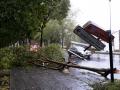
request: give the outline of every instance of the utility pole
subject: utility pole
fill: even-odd
[[[109,0],[109,4],[110,12],[110,24],[109,37],[109,51],[110,61],[110,65],[111,77],[111,82],[114,82],[114,78],[113,67],[113,56],[112,47],[111,34],[111,0]]]

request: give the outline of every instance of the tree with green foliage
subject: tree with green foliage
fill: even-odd
[[[44,33],[43,38],[44,36],[43,41],[45,45],[47,45],[51,43],[60,43],[60,33],[61,29],[60,31],[61,27],[58,22],[58,20],[50,20],[46,25],[46,27],[44,29]],[[41,39],[40,35],[42,34],[40,32],[36,33],[36,35],[34,37],[34,39],[39,41]]]
[[[13,44],[18,41],[24,41],[26,39],[31,39],[33,34],[38,31],[40,31],[42,33],[45,26],[48,21],[52,19],[56,19],[60,20],[66,17],[69,9],[70,4],[69,0],[1,0],[0,3],[0,48],[5,46],[9,46],[9,45]]]
[[[51,20],[47,23],[45,28],[44,29],[44,36],[43,34],[44,39],[43,40],[45,45],[47,45],[51,43],[55,43],[64,44],[62,43],[63,41],[65,45],[70,44],[70,41],[76,38],[73,37],[77,35],[74,35],[73,30],[75,26],[74,27],[74,23],[71,19],[67,18],[66,18],[60,21],[56,20]],[[39,41],[41,39],[40,34],[42,33],[39,32],[35,34],[34,39]]]

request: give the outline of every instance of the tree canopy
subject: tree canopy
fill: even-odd
[[[51,43],[57,43],[62,45],[63,47],[63,44],[67,46],[68,45],[70,44],[70,41],[75,40],[75,42],[78,38],[77,37],[73,32],[73,30],[75,26],[75,24],[73,20],[70,19],[72,18],[66,18],[60,21],[56,20],[50,20],[46,25],[46,26],[43,31],[44,31],[43,34],[44,32],[43,36],[44,38],[43,39],[44,45],[47,45]],[[34,39],[38,41],[41,40],[41,36],[40,38],[41,34],[41,32],[36,32],[38,33],[34,34]]]
[[[69,0],[1,0],[0,3],[0,47],[2,47],[10,45],[13,43],[14,43],[19,40],[24,40],[26,38],[31,38],[32,33],[33,33],[44,28],[46,23],[50,20],[52,19],[56,19],[60,20],[66,17],[69,9],[70,4]]]

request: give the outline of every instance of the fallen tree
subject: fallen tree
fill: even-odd
[[[74,68],[83,69],[95,72],[106,78],[109,73],[110,75],[111,71],[108,67],[108,69],[100,68],[102,69],[88,67],[84,66],[80,66],[71,62],[59,62],[51,60],[46,57],[41,57],[43,58],[30,62],[28,62],[37,66],[43,66],[44,67],[53,69],[57,70],[61,70],[65,68],[70,68],[70,67]],[[114,68],[113,72],[117,71],[116,70],[116,68]]]

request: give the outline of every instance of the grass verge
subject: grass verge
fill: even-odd
[[[120,90],[120,80],[116,80],[114,81],[116,82],[112,83],[109,81],[105,83],[95,83],[93,86],[93,90]]]

